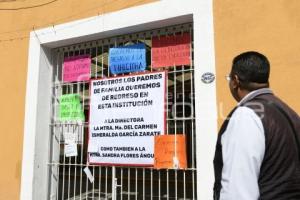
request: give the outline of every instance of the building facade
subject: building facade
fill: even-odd
[[[260,51],[268,56],[271,62],[271,86],[274,92],[300,113],[300,105],[297,99],[300,86],[298,78],[300,61],[298,58],[300,42],[298,37],[300,30],[298,24],[300,3],[296,0],[287,2],[266,0],[261,2],[245,1],[182,1],[178,0],[144,1],[37,1],[0,1],[1,30],[0,47],[3,97],[1,103],[4,113],[1,118],[2,123],[1,158],[7,163],[2,166],[1,175],[0,199],[88,199],[171,199],[212,199],[213,171],[212,161],[217,134],[218,125],[234,105],[224,76],[229,72],[232,58],[239,53],[248,50]],[[142,73],[166,73],[165,100],[166,126],[164,130],[166,135],[184,135],[186,140],[186,166],[182,169],[171,167],[167,169],[157,169],[150,167],[131,166],[93,165],[88,162],[88,151],[90,85],[89,81],[77,81],[68,83],[63,80],[63,68],[65,60],[70,57],[88,55],[91,60],[90,78],[96,79],[139,76],[134,73],[125,73],[115,76],[109,71],[110,55],[110,48],[140,44],[145,46],[146,66]],[[154,38],[171,37],[189,35],[189,64],[181,64],[155,69],[152,55]],[[59,121],[59,115],[61,96],[70,94],[79,95],[85,119],[81,122]],[[76,133],[77,157],[66,157],[65,134],[69,132]],[[87,165],[95,181],[90,182],[84,170]]]

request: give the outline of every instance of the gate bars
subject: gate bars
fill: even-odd
[[[186,200],[197,199],[196,188],[196,179],[195,114],[193,50],[193,38],[190,46],[191,50],[191,58],[190,65],[169,67],[160,69],[152,68],[151,61],[151,41],[154,36],[172,35],[186,33],[190,33],[192,39],[193,37],[193,27],[192,23],[184,24],[136,33],[118,36],[55,49],[53,55],[53,78],[52,87],[53,91],[51,107],[51,119],[50,130],[51,130],[49,170],[49,194],[48,199],[59,200],[87,200],[91,199],[100,200],[109,199],[132,200],[150,200],[155,199],[159,200],[170,199]],[[166,93],[166,111],[167,119],[166,134],[185,134],[187,141],[187,150],[188,168],[184,170],[176,169],[160,169],[137,167],[119,167],[88,165],[87,158],[88,119],[89,99],[89,81],[84,81],[69,83],[63,83],[62,78],[62,69],[64,58],[72,56],[89,54],[92,58],[91,73],[91,78],[111,77],[108,67],[108,52],[110,47],[129,45],[143,42],[147,48],[147,66],[146,71],[151,71],[168,70],[168,76]],[[84,122],[79,122],[69,121],[63,122],[59,121],[59,97],[64,94],[79,94],[86,118]],[[78,155],[75,157],[65,157],[64,140],[63,133],[70,132],[76,133],[76,140]],[[87,165],[95,179],[93,183],[90,183],[83,170]]]

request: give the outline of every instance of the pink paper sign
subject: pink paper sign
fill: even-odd
[[[63,82],[86,81],[85,80],[90,80],[91,66],[91,57],[88,55],[79,55],[81,56],[77,56],[66,58],[65,59],[63,65]]]
[[[152,67],[156,68],[159,67],[169,67],[181,65],[189,65],[190,63],[190,49],[191,37],[189,33],[186,33],[182,34],[169,36],[165,36],[155,37],[152,40]]]

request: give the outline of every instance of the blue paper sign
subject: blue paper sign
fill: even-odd
[[[110,70],[112,74],[119,74],[124,73],[141,71],[145,70],[146,66],[146,51],[145,44],[141,43],[142,44],[138,44],[120,47],[112,48],[109,49],[109,64]]]

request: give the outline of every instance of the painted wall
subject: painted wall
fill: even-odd
[[[300,114],[300,103],[299,99],[300,95],[300,56],[300,13],[300,1],[296,0],[291,0],[287,1],[281,0],[276,1],[272,0],[255,1],[251,0],[236,1],[228,0],[214,0],[214,7],[215,48],[216,54],[217,84],[217,94],[219,110],[219,124],[223,121],[222,116],[226,116],[235,103],[230,94],[227,82],[224,77],[230,72],[231,66],[232,58],[242,52],[250,50],[258,51],[263,53],[269,58],[271,65],[271,77],[270,81],[271,87],[275,93],[292,107]]]
[[[25,90],[27,67],[29,31],[43,27],[46,27],[82,18],[113,11],[140,4],[151,2],[154,0],[69,0],[57,0],[50,4],[37,6],[51,1],[45,0],[21,0],[5,2],[0,1],[0,53],[1,65],[0,69],[1,79],[0,90],[2,94],[0,101],[1,108],[0,149],[0,158],[2,162],[0,173],[0,200],[9,199],[13,200],[19,198],[19,191],[21,170]],[[235,104],[230,95],[227,83],[223,77],[230,71],[232,58],[241,52],[248,50],[256,50],[265,53],[271,61],[271,86],[277,94],[300,113],[299,91],[300,85],[298,78],[300,74],[300,60],[299,56],[300,50],[300,28],[299,24],[300,18],[300,2],[296,0],[285,1],[281,0],[276,1],[272,0],[257,1],[247,0],[240,1],[224,0],[214,0],[214,16],[217,80],[217,92],[219,112],[219,123]],[[36,4],[37,7],[25,9],[21,7],[31,7]]]
[[[2,94],[0,100],[1,110],[0,123],[1,121],[0,136],[0,159],[2,163],[0,173],[0,200],[12,200],[19,199],[22,154],[24,114],[27,68],[29,33],[33,28],[37,29],[96,15],[114,11],[146,3],[152,2],[155,0],[87,0],[83,1],[79,0],[58,0],[54,1],[46,0],[35,0],[5,1],[1,0],[0,3],[0,56],[1,65],[0,70],[1,79],[0,90]],[[49,4],[43,5],[48,2]]]

